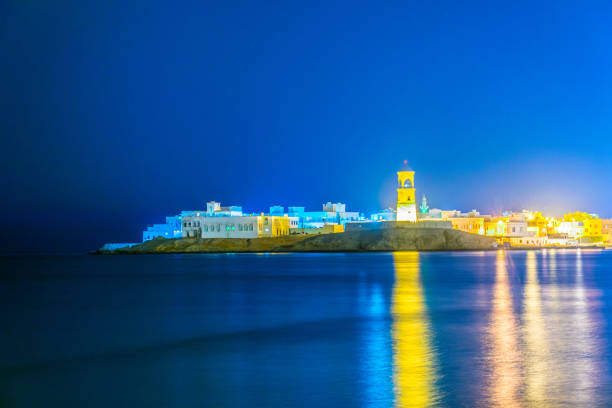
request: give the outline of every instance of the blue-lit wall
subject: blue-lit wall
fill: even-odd
[[[359,219],[359,213],[355,212],[338,212],[316,211],[304,211],[304,207],[289,207],[288,217],[296,217],[299,219],[298,224],[298,228],[320,228],[329,223],[334,224],[344,225],[349,222],[356,221]]]
[[[155,224],[147,228],[143,233],[143,242],[154,239],[158,237],[169,238],[167,239],[176,238],[182,238],[182,228],[181,215],[173,216],[166,217],[166,224]]]

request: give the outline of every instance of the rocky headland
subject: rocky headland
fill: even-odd
[[[351,231],[341,233],[314,235],[293,235],[271,238],[261,238],[243,239],[233,238],[221,239],[217,238],[203,239],[194,238],[172,239],[159,238],[128,248],[123,248],[112,251],[97,250],[98,254],[152,254],[175,253],[282,252],[370,252],[393,251],[439,251],[462,250],[480,250],[493,249],[497,246],[495,239],[450,229],[416,228],[390,228],[375,230]]]

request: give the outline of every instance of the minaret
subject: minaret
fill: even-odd
[[[402,170],[398,171],[397,206],[397,221],[408,221],[417,222],[417,215],[415,199],[414,176],[415,172],[409,169],[405,159]]]
[[[422,198],[422,200],[420,208],[420,212],[423,214],[427,214],[429,210],[428,203],[427,205],[427,200],[425,195],[423,195]]]

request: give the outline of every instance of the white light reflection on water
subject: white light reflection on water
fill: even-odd
[[[582,255],[581,251],[562,251],[550,250],[547,254],[548,263],[543,265],[543,283],[538,282],[535,253],[528,253],[527,263],[528,273],[528,288],[531,284],[534,289],[542,292],[542,311],[535,317],[530,315],[527,306],[530,299],[526,292],[525,319],[540,319],[541,326],[531,328],[531,335],[543,338],[542,344],[532,344],[527,354],[526,366],[527,370],[527,391],[532,390],[534,384],[543,385],[539,393],[527,393],[527,403],[533,406],[579,406],[588,407],[601,405],[601,398],[598,394],[598,384],[605,376],[601,366],[593,362],[602,360],[601,349],[597,344],[599,336],[595,329],[598,325],[591,310],[584,285]]]
[[[596,329],[602,324],[596,321],[595,315],[592,311],[584,284],[582,258],[581,251],[557,251],[553,249],[541,254],[543,261],[539,266],[536,252],[530,251],[526,253],[526,280],[523,293],[523,332],[524,356],[523,367],[525,379],[525,400],[524,405],[542,407],[573,406],[589,407],[601,405],[603,400],[598,390],[606,375],[600,362],[604,360],[601,354],[602,347],[598,344],[600,337]]]
[[[573,406],[585,407],[603,406],[609,398],[601,392],[608,377],[601,341],[603,320],[594,307],[598,292],[586,288],[584,280],[583,256],[582,252],[548,250],[540,253],[529,251],[525,253],[525,278],[523,283],[511,284],[510,276],[516,273],[512,259],[519,261],[521,255],[498,252],[496,260],[496,270],[487,343],[489,352],[487,359],[490,374],[487,405],[503,407],[523,406],[546,407]],[[513,304],[513,289],[522,291],[522,306],[519,319]],[[538,264],[538,257],[543,261]]]
[[[539,403],[546,400],[546,396],[549,391],[547,382],[550,368],[550,345],[547,341],[546,320],[543,311],[541,289],[539,283],[536,255],[534,251],[527,251],[526,256],[526,279],[523,291],[523,314],[522,318],[523,324],[522,328],[524,345],[524,358],[523,365],[525,377],[525,397],[527,401]]]
[[[573,373],[568,380],[573,384],[572,396],[574,405],[589,406],[595,406],[603,404],[600,390],[607,371],[601,355],[603,349],[599,330],[603,324],[599,315],[595,312],[590,311],[591,302],[588,297],[588,293],[584,283],[583,258],[583,253],[579,249],[576,255],[575,276],[575,287],[573,301],[570,299],[573,309],[571,324],[571,331],[575,340],[571,344],[575,347],[570,354],[574,356],[572,369]]]
[[[515,407],[520,406],[518,393],[521,381],[520,374],[520,356],[518,342],[518,324],[514,315],[511,288],[509,284],[508,270],[506,264],[506,256],[503,251],[499,251],[496,260],[496,270],[493,302],[492,306],[493,310],[491,318],[489,334],[490,340],[490,351],[487,359],[491,367],[490,390],[489,400],[491,406],[504,407]]]

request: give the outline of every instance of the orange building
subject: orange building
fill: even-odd
[[[598,218],[594,218],[592,219],[588,219],[583,221],[584,229],[584,236],[593,237],[602,235],[603,220]]]
[[[612,242],[612,219],[602,219],[601,232],[604,237],[604,240],[608,242]]]
[[[527,220],[527,231],[532,234],[538,237],[543,237],[547,236],[549,232],[552,232],[552,228],[549,227],[549,220],[543,217],[529,217]]]
[[[484,217],[464,217],[456,218],[452,217],[447,219],[452,223],[452,228],[458,230],[474,234],[485,235],[484,221]]]
[[[507,217],[493,217],[489,218],[485,218],[484,225],[484,235],[488,236],[497,237],[501,237],[506,235],[507,229],[507,224],[508,220]]]

